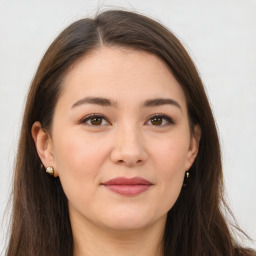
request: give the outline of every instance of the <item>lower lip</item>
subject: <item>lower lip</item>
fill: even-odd
[[[104,185],[105,187],[114,192],[118,194],[129,196],[132,196],[140,194],[148,190],[151,186],[152,185],[142,185],[138,184],[140,185]]]

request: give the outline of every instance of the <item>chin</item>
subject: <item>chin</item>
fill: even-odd
[[[143,229],[151,225],[146,221],[136,221],[129,219],[122,219],[120,220],[115,220],[117,221],[113,223],[113,221],[108,223],[105,223],[105,227],[111,230],[116,231],[131,231]]]
[[[150,215],[150,211],[143,212],[133,211],[129,210],[131,211],[119,212],[112,213],[108,215],[106,214],[103,221],[104,222],[104,226],[110,229],[118,231],[129,231],[147,228],[148,227],[159,221],[160,218],[161,220],[161,217],[153,216]]]

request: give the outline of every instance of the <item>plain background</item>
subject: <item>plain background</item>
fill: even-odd
[[[8,211],[4,219],[4,213],[11,188],[12,170],[22,117],[26,94],[28,87],[42,56],[50,44],[60,31],[72,22],[80,18],[94,15],[97,11],[116,7],[139,11],[156,19],[171,29],[183,43],[197,65],[205,86],[216,120],[219,132],[223,154],[224,176],[228,201],[242,229],[246,231],[252,238],[256,239],[256,142],[255,134],[256,130],[256,0],[250,0],[136,0],[121,1],[71,0],[44,0],[39,1],[11,0],[0,0],[0,148],[0,251],[4,246],[4,241],[7,236]]]

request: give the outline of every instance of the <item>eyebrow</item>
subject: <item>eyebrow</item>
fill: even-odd
[[[73,104],[71,108],[74,108],[81,105],[88,104],[94,104],[102,106],[118,107],[117,106],[117,102],[113,101],[109,99],[98,97],[87,97],[85,98],[84,98],[80,100],[79,100]]]
[[[176,101],[172,99],[166,98],[157,98],[155,99],[151,99],[147,100],[143,103],[143,107],[149,107],[165,105],[172,105],[177,107],[181,110],[182,110],[181,105]]]
[[[86,104],[94,104],[102,106],[116,107],[118,106],[117,102],[106,98],[96,97],[86,97],[84,98],[79,100],[73,104],[71,108],[73,108]],[[182,110],[181,105],[176,101],[172,99],[168,98],[156,98],[154,99],[149,99],[145,101],[142,105],[142,107],[151,107],[165,105],[172,105],[177,107],[181,110]]]

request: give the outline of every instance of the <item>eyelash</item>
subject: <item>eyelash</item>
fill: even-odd
[[[108,122],[107,118],[100,114],[92,114],[88,115],[83,118],[82,119],[80,122],[80,123],[85,124],[89,126],[96,126],[98,125],[86,124],[86,122],[93,119],[94,118],[98,118],[105,119],[109,124],[109,120]],[[100,124],[99,126],[101,126]]]
[[[104,119],[109,123],[110,123],[106,117],[100,114],[92,114],[85,116],[80,122],[81,124],[85,124],[89,126],[95,126],[93,127],[101,126],[103,126],[102,125],[102,123],[98,125],[88,124],[87,122],[93,119],[94,118],[100,118],[101,120]],[[167,122],[163,126],[161,122],[161,125],[153,125],[152,123],[152,126],[157,126],[162,127],[174,124],[174,123],[173,119],[168,116],[164,114],[156,114],[151,116],[150,116],[147,122],[151,120],[151,123],[154,118],[162,118],[162,122],[163,122],[164,119]],[[107,125],[105,124],[103,124],[103,125]]]
[[[163,126],[173,125],[174,123],[173,119],[168,116],[164,114],[155,114],[151,116],[150,115],[149,120],[153,121],[152,120],[152,119],[157,118],[163,118],[161,119],[166,121],[166,124],[162,125],[163,124],[159,125],[152,125],[154,126],[158,126],[165,127]]]

